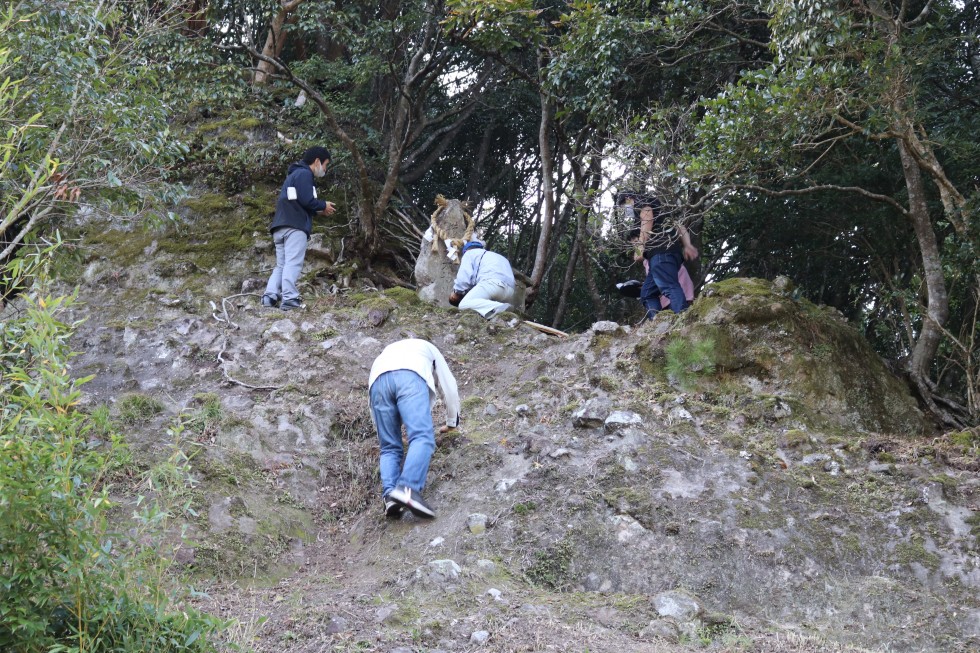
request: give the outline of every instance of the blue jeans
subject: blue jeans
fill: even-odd
[[[661,309],[660,298],[661,293],[670,300],[670,309],[676,313],[682,312],[686,307],[686,298],[678,279],[678,272],[683,262],[682,254],[672,252],[666,252],[652,255],[649,260],[649,273],[641,289],[640,299],[647,310],[647,318],[651,318]]]
[[[417,373],[407,370],[395,370],[383,373],[374,382],[369,390],[372,415],[378,434],[380,446],[380,471],[383,493],[386,494],[397,485],[404,485],[420,492],[424,488],[431,457],[435,448],[434,428],[432,419],[429,389],[425,381]],[[408,443],[408,452],[404,452],[401,430],[402,423],[406,428]]]

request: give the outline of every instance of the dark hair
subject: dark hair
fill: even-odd
[[[325,147],[319,146],[315,146],[308,149],[304,154],[302,160],[305,164],[310,165],[318,159],[324,163],[330,160],[331,158],[330,152]]]
[[[657,199],[648,195],[641,195],[635,200],[634,209],[641,210],[645,208],[653,208],[655,209],[659,207],[659,203]]]
[[[648,194],[631,191],[624,191],[617,193],[615,200],[617,205],[621,205],[631,199],[634,201],[634,209],[653,208],[659,207],[659,203],[657,199]]]

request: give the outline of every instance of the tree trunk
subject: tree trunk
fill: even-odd
[[[266,57],[278,59],[282,51],[285,41],[284,27],[289,16],[304,0],[281,0],[279,9],[271,24],[262,53]],[[254,85],[266,84],[269,76],[276,70],[274,65],[264,60],[260,60],[257,65],[253,80]]]
[[[569,257],[559,297],[559,302],[556,308],[551,326],[561,329],[561,325],[567,306],[567,299],[570,293],[575,274],[576,265],[578,256],[581,236],[584,230],[580,224],[581,218],[579,216],[576,226],[576,231],[573,243],[569,253]]]
[[[586,285],[596,313],[598,320],[605,320],[607,316],[607,303],[602,297],[594,278],[591,267],[591,260],[589,256],[588,247],[589,236],[587,229],[583,229],[583,233],[579,241],[579,256],[581,260],[581,267],[586,280]]]
[[[470,171],[465,198],[475,206],[482,200],[482,194],[478,189],[478,182],[482,178],[486,160],[489,154],[490,147],[495,125],[493,122],[489,122],[485,127],[478,152],[477,159]]]
[[[183,30],[184,35],[202,37],[207,31],[209,26],[208,17],[208,0],[187,0],[185,7],[185,26]]]
[[[541,225],[532,272],[530,276],[532,284],[527,293],[525,307],[530,309],[536,298],[544,275],[554,210],[553,171],[553,154],[551,145],[552,115],[550,97],[543,88],[539,93],[541,108],[541,121],[539,131],[539,149],[541,160],[542,188],[543,202],[541,213]],[[543,76],[544,56],[543,52],[539,53],[538,64]]]
[[[898,146],[909,197],[909,214],[920,250],[927,294],[926,313],[923,317],[920,332],[916,340],[908,366],[908,370],[921,395],[934,413],[943,417],[944,412],[937,407],[932,399],[931,368],[935,360],[943,333],[942,329],[950,312],[938,242],[930,219],[922,176],[922,172],[904,140],[897,140]]]

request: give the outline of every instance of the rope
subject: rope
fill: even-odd
[[[435,199],[435,203],[437,207],[436,211],[432,214],[430,222],[435,238],[433,239],[432,252],[435,253],[439,251],[439,243],[449,240],[457,252],[457,263],[460,258],[462,246],[473,237],[475,229],[475,223],[472,217],[465,209],[465,204],[456,200],[447,200],[443,195],[438,194]],[[441,227],[437,221],[437,217],[441,214],[451,201],[455,201],[459,204],[466,222],[466,228],[462,238],[454,238]]]

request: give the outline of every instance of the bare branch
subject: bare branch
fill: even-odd
[[[915,27],[923,23],[928,17],[931,11],[933,0],[928,0],[928,1],[915,19],[904,24],[904,27],[909,28]]]
[[[889,204],[904,216],[910,215],[908,209],[890,196],[874,193],[863,188],[855,186],[844,186],[829,184],[817,185],[799,189],[774,190],[763,186],[743,184],[734,184],[733,188],[756,191],[774,197],[796,196],[825,191],[852,192],[874,200]]]

